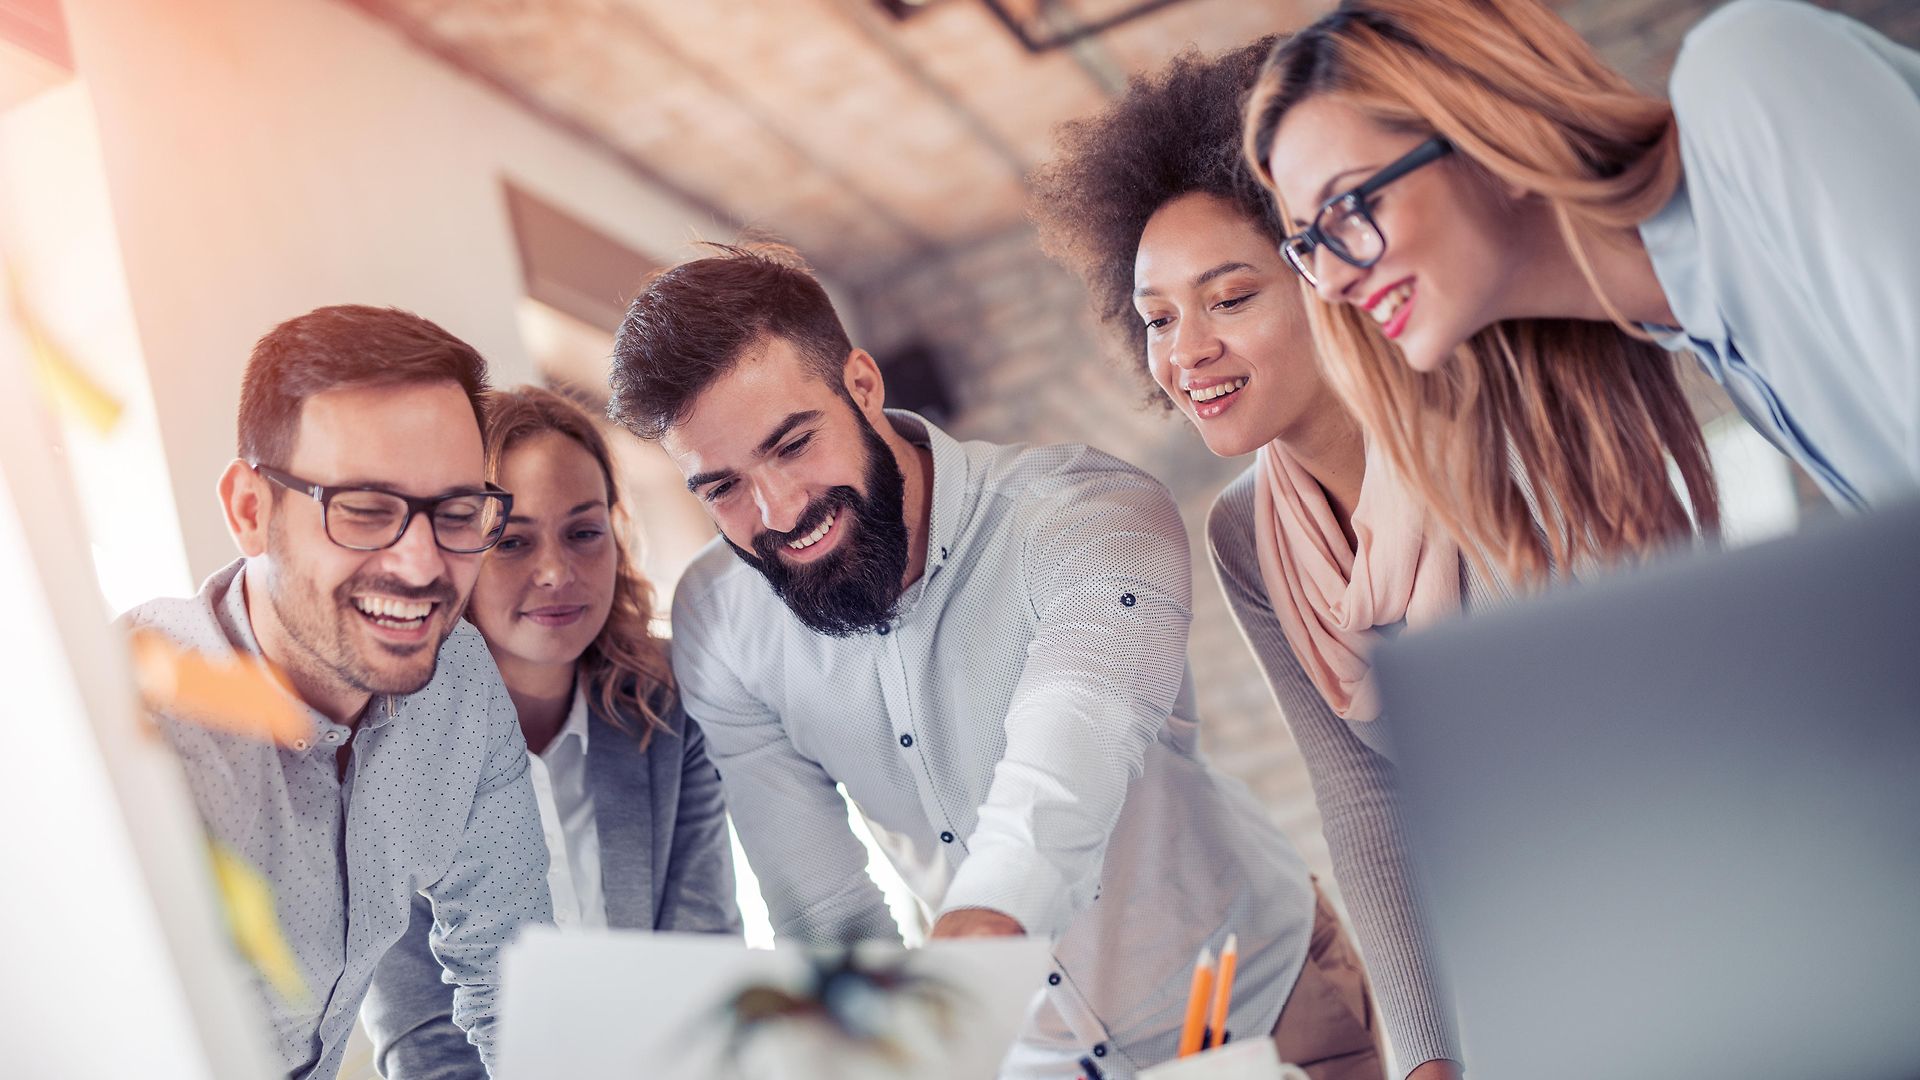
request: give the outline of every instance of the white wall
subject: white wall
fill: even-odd
[[[213,482],[232,454],[239,374],[252,341],[275,323],[323,304],[353,302],[398,305],[437,321],[482,350],[501,386],[527,380],[534,374],[515,316],[523,288],[500,181],[505,176],[644,253],[674,259],[694,233],[724,239],[722,227],[645,183],[620,164],[405,43],[394,30],[335,0],[170,0],[162,4],[67,0],[76,62],[92,100],[133,315],[148,368],[161,440],[180,512],[185,553],[196,581],[233,554],[212,495]]]
[[[0,113],[0,244],[10,265],[13,294],[47,346],[92,387],[119,404],[116,420],[108,427],[72,408],[58,409],[57,449],[41,448],[42,460],[67,462],[90,535],[89,551],[110,615],[157,595],[189,592],[193,582],[178,527],[179,515],[120,256],[93,109],[84,85],[70,81]]]

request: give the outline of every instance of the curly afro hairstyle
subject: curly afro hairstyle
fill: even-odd
[[[1134,263],[1144,226],[1159,208],[1183,195],[1202,191],[1231,201],[1277,245],[1287,233],[1271,199],[1246,169],[1242,153],[1241,106],[1278,38],[1277,34],[1211,57],[1189,47],[1154,75],[1133,76],[1125,93],[1100,114],[1061,125],[1057,137],[1058,156],[1030,176],[1030,216],[1039,232],[1042,250],[1078,273],[1091,295],[1097,315],[1110,334],[1115,357],[1147,385],[1150,399],[1172,409],[1144,366],[1145,330],[1133,305]]]

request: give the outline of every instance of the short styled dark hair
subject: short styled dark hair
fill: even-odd
[[[403,310],[359,305],[340,305],[320,308],[277,325],[255,344],[244,371],[238,415],[238,455],[249,462],[284,466],[294,447],[304,403],[312,395],[343,388],[451,381],[459,384],[472,406],[479,430],[485,431],[485,402],[488,388],[485,362],[475,349],[432,322]]]
[[[609,417],[645,440],[657,440],[684,418],[701,392],[733,368],[745,351],[768,336],[790,340],[814,373],[845,396],[840,377],[853,345],[824,288],[793,249],[777,244],[730,245],[706,244],[718,254],[655,272],[630,305],[616,337],[610,379]]]
[[[1271,198],[1246,168],[1241,150],[1241,106],[1278,36],[1271,36],[1210,57],[1188,47],[1157,73],[1132,77],[1125,93],[1100,114],[1062,125],[1057,134],[1057,156],[1031,176],[1030,215],[1039,232],[1043,250],[1078,273],[1089,290],[1098,316],[1111,335],[1116,357],[1147,385],[1152,399],[1172,408],[1144,368],[1145,329],[1133,305],[1134,264],[1142,231],[1155,212],[1174,199],[1193,193],[1208,193],[1230,201],[1277,245],[1288,233]]]

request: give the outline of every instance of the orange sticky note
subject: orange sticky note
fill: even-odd
[[[246,656],[218,662],[200,653],[184,649],[156,631],[140,630],[133,634],[131,643],[135,677],[146,706],[174,718],[289,746],[308,736],[313,726],[310,718],[267,663]]]

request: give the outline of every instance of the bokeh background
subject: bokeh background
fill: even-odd
[[[624,301],[649,269],[689,257],[693,241],[771,235],[795,244],[826,280],[858,342],[881,358],[896,402],[924,409],[962,438],[1089,442],[1149,469],[1175,491],[1195,537],[1196,611],[1191,650],[1209,754],[1252,787],[1324,877],[1328,866],[1308,777],[1207,569],[1200,533],[1211,497],[1248,462],[1213,459],[1179,419],[1152,407],[1092,324],[1078,282],[1042,256],[1024,216],[1025,175],[1048,158],[1054,126],[1103,107],[1127,82],[1188,46],[1213,51],[1304,24],[1331,5],[1301,0],[0,0],[0,245],[14,318],[33,333],[42,383],[58,403],[63,442],[48,467],[65,470],[84,514],[103,617],[159,593],[182,594],[233,556],[212,489],[231,452],[239,373],[251,342],[275,322],[326,303],[387,303],[426,315],[481,348],[501,385],[545,381],[603,401],[606,358]],[[1735,540],[1765,537],[1820,509],[1806,481],[1727,413],[1718,391],[1698,379],[1696,403],[1724,473]],[[1658,93],[1683,33],[1717,4],[1703,0],[1561,0],[1558,10],[1634,81]],[[664,593],[712,530],[658,452],[621,436],[647,569]],[[1920,46],[1920,5],[1910,0],[1823,2]]]

